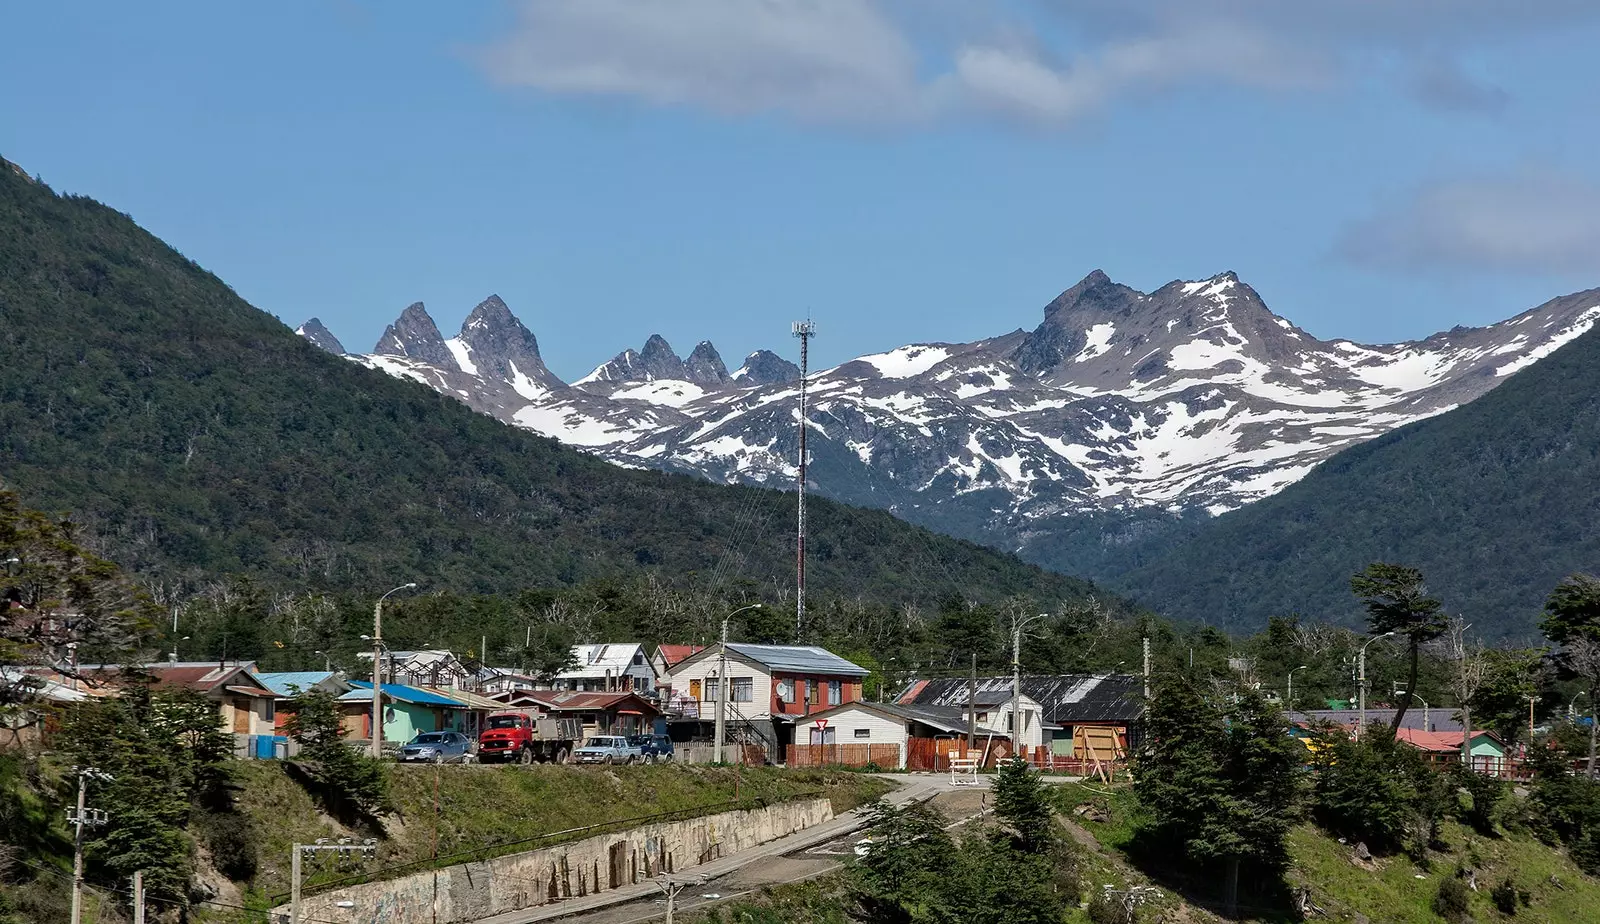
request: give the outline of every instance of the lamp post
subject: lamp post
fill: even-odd
[[[1012,757],[1016,759],[1019,755],[1022,728],[1020,709],[1021,692],[1020,685],[1020,646],[1023,630],[1032,623],[1046,618],[1048,614],[1042,613],[1036,615],[1013,619],[1013,695],[1011,703],[1012,747]]]
[[[738,609],[725,616],[721,624],[721,643],[719,652],[718,675],[718,693],[715,719],[714,742],[714,762],[722,763],[726,716],[726,709],[729,698],[729,680],[727,676],[727,657],[728,627],[731,617],[745,611],[762,608],[762,603],[755,603]]]
[[[381,633],[381,620],[383,603],[389,596],[402,590],[415,589],[417,583],[409,582],[384,593],[375,604],[373,642],[372,732],[370,756],[375,759],[382,759],[382,728],[381,689],[382,683],[380,666],[382,644]]]
[[[1567,712],[1569,720],[1573,719],[1576,716],[1575,709],[1576,700],[1580,697],[1587,696],[1587,691],[1580,690],[1572,699],[1569,703],[1568,711]]]
[[[1356,732],[1358,740],[1366,724],[1366,650],[1372,644],[1384,638],[1394,635],[1394,630],[1374,637],[1361,646],[1358,657],[1358,686],[1359,708],[1359,720]]]
[[[1413,691],[1412,696],[1423,704],[1423,731],[1431,731],[1429,723],[1429,715],[1430,707],[1427,701]],[[1402,695],[1402,685],[1396,684],[1394,688],[1394,694],[1397,696]]]
[[[1288,677],[1286,695],[1288,710],[1293,711],[1294,707],[1293,692],[1293,674],[1299,670],[1306,669],[1308,665],[1301,665],[1288,671]]]

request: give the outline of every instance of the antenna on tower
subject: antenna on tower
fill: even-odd
[[[806,446],[807,419],[808,351],[809,340],[816,334],[815,324],[809,319],[792,323],[792,335],[800,340],[799,417],[799,441],[797,487],[798,506],[797,517],[797,579],[796,642],[801,639],[805,618],[805,564],[807,531],[806,522],[806,499],[808,456]]]

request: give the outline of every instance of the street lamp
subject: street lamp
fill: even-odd
[[[377,599],[374,612],[372,699],[372,717],[371,758],[382,759],[382,744],[381,677],[380,664],[382,644],[381,631],[382,604],[389,596],[402,590],[416,589],[417,584],[412,581],[389,590]]]
[[[179,642],[191,640],[191,636],[183,636],[181,637],[175,637],[173,643],[173,648],[170,654],[170,662],[177,664],[179,656],[178,649]]]
[[[1011,704],[1011,722],[1012,730],[1011,741],[1013,758],[1017,758],[1019,754],[1022,729],[1022,723],[1020,713],[1021,699],[1020,676],[1020,643],[1024,629],[1032,623],[1049,618],[1047,613],[1040,613],[1036,615],[1013,619],[1013,694]]]
[[[714,762],[721,763],[726,719],[726,707],[729,697],[729,679],[727,675],[727,661],[728,625],[732,616],[749,610],[762,609],[762,604],[758,602],[735,610],[725,616],[721,624],[721,642],[719,654],[718,677],[718,697],[714,729]]]
[[[1286,694],[1287,705],[1289,710],[1293,711],[1294,707],[1293,692],[1293,675],[1296,671],[1306,669],[1308,665],[1301,665],[1288,671],[1288,678]]]
[[[1429,713],[1430,707],[1427,701],[1413,691],[1412,697],[1423,703],[1423,731],[1431,731],[1429,724]],[[1396,683],[1393,691],[1396,696],[1402,695],[1403,685]]]
[[[1366,724],[1366,650],[1372,644],[1382,639],[1396,634],[1395,631],[1389,631],[1371,639],[1361,646],[1358,657],[1358,680],[1359,720],[1356,732],[1358,740]]]

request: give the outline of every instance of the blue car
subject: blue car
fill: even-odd
[[[629,743],[638,746],[646,763],[669,762],[674,758],[674,746],[672,740],[667,735],[645,734],[629,736]]]
[[[403,762],[464,763],[471,761],[471,740],[458,731],[421,732],[399,750],[398,761]]]

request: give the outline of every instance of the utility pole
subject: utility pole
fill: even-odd
[[[145,907],[143,877],[143,870],[138,870],[133,873],[133,893],[132,897],[134,918],[132,924],[145,924]]]
[[[714,735],[714,762],[721,764],[723,757],[723,746],[725,731],[727,695],[727,649],[729,617],[725,617],[722,622],[718,669],[718,689]]]
[[[1011,704],[1011,720],[1012,729],[1011,741],[1013,758],[1020,756],[1022,727],[1020,673],[1020,646],[1023,630],[1034,621],[1045,618],[1046,613],[1024,618],[1013,618],[1013,694]]]
[[[795,638],[798,643],[803,637],[805,614],[805,561],[807,530],[806,521],[806,500],[808,457],[806,446],[807,423],[808,351],[809,339],[815,335],[815,324],[808,319],[792,324],[792,335],[800,340],[799,419],[799,442],[797,492],[798,506],[797,529],[797,601]]]
[[[313,844],[293,844],[291,848],[291,892],[289,924],[300,924],[302,867],[302,858],[312,856],[318,853],[333,853],[340,860],[356,858],[371,859],[376,853],[376,840],[369,837],[358,842],[354,838],[342,837],[336,841],[326,838],[320,838]]]
[[[93,767],[74,767],[73,772],[78,776],[78,785],[75,810],[67,810],[67,820],[74,829],[74,858],[70,918],[71,924],[80,924],[82,911],[82,893],[84,881],[83,835],[84,826],[96,827],[106,823],[109,817],[103,810],[86,808],[86,787],[89,780],[108,782],[113,779],[112,775]]]
[[[1150,641],[1148,637],[1143,637],[1142,642],[1143,670],[1143,694],[1146,701],[1150,699],[1150,679],[1151,673],[1150,650]]]
[[[1357,661],[1358,681],[1359,717],[1356,735],[1358,739],[1364,733],[1367,719],[1366,714],[1366,692],[1367,688],[1366,667],[1366,651],[1368,646],[1395,633],[1390,631],[1370,639],[1360,647]]]
[[[967,737],[966,748],[969,753],[975,747],[976,731],[976,699],[977,677],[977,653],[973,652],[971,656],[971,671],[968,692]]]
[[[373,759],[382,759],[382,676],[381,663],[382,653],[381,620],[383,603],[391,595],[402,590],[413,589],[418,585],[414,583],[406,583],[383,594],[376,603],[374,613],[373,650],[373,659],[371,719],[372,728],[370,754]]]
[[[666,924],[674,924],[675,918],[677,896],[692,885],[704,885],[707,880],[703,875],[692,881],[679,881],[664,877],[657,879],[656,883],[666,896]]]

